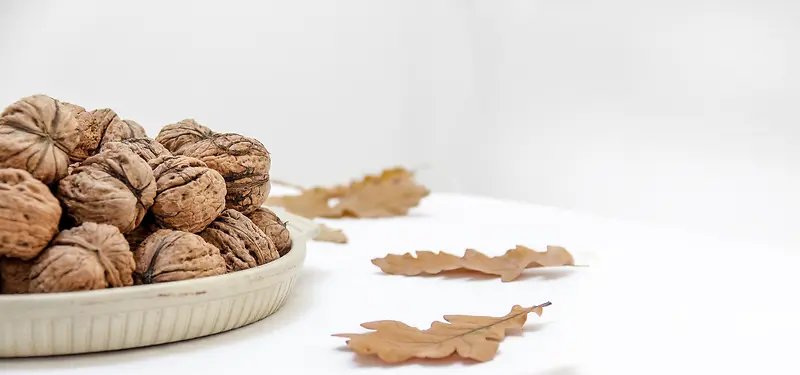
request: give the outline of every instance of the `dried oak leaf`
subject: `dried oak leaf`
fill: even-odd
[[[0,257],[4,256],[28,260],[37,256],[58,232],[62,209],[58,201],[45,184],[35,178],[27,171],[9,168],[0,168]]]
[[[156,137],[156,141],[161,144],[172,153],[179,154],[182,148],[187,145],[199,142],[199,141],[211,138],[215,133],[209,128],[199,124],[193,119],[186,119],[177,123],[164,126]]]
[[[430,193],[427,188],[415,182],[413,173],[402,168],[385,169],[380,175],[369,175],[360,181],[353,182],[348,186],[337,186],[330,188],[318,187],[302,191],[300,195],[292,196],[270,197],[266,204],[283,207],[288,211],[309,218],[321,217],[330,218],[352,217],[359,218],[377,218],[407,215],[410,208],[417,206],[421,200]],[[329,203],[332,198],[339,199],[333,206]]]
[[[248,269],[268,263],[279,258],[279,254],[272,240],[248,218],[243,214],[233,209],[225,209],[219,217],[199,234],[207,242],[217,247],[225,260],[228,272]]]
[[[226,270],[226,264],[218,249],[205,241],[199,235],[174,230],[162,229],[153,233],[139,245],[134,254],[136,265],[134,276],[136,284],[148,284],[193,279],[224,274]]]
[[[219,172],[207,167],[205,163],[195,158],[184,156],[167,156],[153,161],[150,165],[157,165],[154,171],[157,188],[157,194],[151,210],[158,224],[163,228],[180,230],[192,233],[199,232],[218,217],[225,208],[225,202],[226,190],[225,181]]]
[[[24,98],[6,108],[0,115],[0,167],[27,170],[31,175],[49,185],[66,176],[71,155],[78,144],[79,137],[77,121],[71,110],[57,100],[45,95],[36,95]]]
[[[134,257],[125,238],[115,226],[88,222],[78,227],[63,231],[56,237],[51,245],[35,260],[30,272],[30,291],[34,293],[46,293],[101,289],[112,287],[120,287],[134,285],[132,276],[135,266]]]
[[[124,140],[120,142],[111,142],[104,144],[101,148],[101,152],[110,149],[116,149],[122,147],[130,150],[150,164],[151,168],[155,169],[156,165],[153,164],[158,158],[163,157],[172,156],[172,154],[158,142],[152,139],[144,137],[145,138],[133,138]]]
[[[467,249],[464,256],[460,257],[443,252],[437,253],[429,251],[416,251],[416,258],[408,252],[402,255],[390,254],[383,258],[376,258],[371,261],[385,273],[410,276],[425,274],[437,274],[445,271],[464,270],[476,271],[486,274],[500,276],[503,282],[508,282],[514,280],[527,268],[566,266],[574,265],[574,260],[572,256],[565,248],[556,246],[548,246],[546,252],[539,252],[518,244],[515,249],[508,250],[504,255],[491,257],[472,249]]]
[[[128,149],[120,148],[103,151],[88,158],[68,176],[59,182],[57,195],[67,208],[67,214],[78,224],[90,222],[116,225],[122,233],[128,233],[140,224],[145,214],[153,204],[156,193],[156,185],[153,171],[145,161]]]
[[[226,202],[226,207],[248,214],[261,206],[266,200],[271,188],[269,177],[271,163],[270,154],[260,141],[255,139],[236,134],[228,133],[224,134],[214,134],[209,138],[185,145],[179,149],[178,154],[194,157],[203,161],[211,168],[219,172],[225,178],[227,191]]]
[[[255,225],[265,233],[272,241],[275,245],[280,256],[284,256],[291,249],[292,241],[290,233],[284,222],[271,210],[265,207],[260,207],[248,215],[247,215]]]
[[[0,294],[23,294],[29,292],[30,276],[30,270],[33,262],[12,258],[0,258]]]
[[[398,363],[414,358],[444,358],[455,354],[461,357],[483,362],[493,359],[499,349],[499,342],[503,340],[507,330],[521,330],[527,320],[527,315],[532,312],[541,316],[543,308],[552,304],[548,302],[540,305],[527,308],[517,305],[513,307],[510,313],[502,317],[458,315],[444,315],[445,322],[433,322],[430,328],[423,331],[400,322],[389,320],[365,323],[360,326],[375,332],[356,334],[336,334],[332,336],[348,338],[347,345],[358,354],[367,355],[376,355],[386,363]]]
[[[348,243],[348,239],[342,230],[330,227],[320,223],[320,231],[314,239],[315,241],[330,242],[344,244]]]

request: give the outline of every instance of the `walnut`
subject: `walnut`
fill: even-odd
[[[155,139],[173,153],[180,154],[180,150],[186,145],[195,143],[209,138],[215,133],[207,127],[201,125],[192,119],[186,119],[177,123],[164,126]]]
[[[284,256],[291,249],[292,243],[290,233],[286,226],[285,222],[281,221],[279,217],[270,209],[264,207],[260,207],[248,215],[252,222],[264,232],[273,241],[280,256]]]
[[[149,236],[135,251],[136,269],[134,276],[137,284],[147,284],[200,278],[209,276],[220,275],[226,273],[226,264],[218,249],[205,241],[198,235],[180,231],[161,229]]]
[[[57,194],[66,207],[68,215],[78,224],[89,222],[109,224],[117,226],[122,233],[128,233],[139,225],[148,209],[152,206],[156,192],[156,185],[152,170],[145,161],[128,149],[120,148],[104,151],[88,158],[68,176],[59,182]]]
[[[151,209],[158,224],[164,228],[180,230],[192,233],[201,231],[216,218],[225,208],[225,200],[226,192],[225,181],[219,172],[209,168],[200,160],[185,156],[168,156],[154,161],[153,165],[157,165],[154,172],[156,178],[157,192],[154,204]]]
[[[129,139],[142,138],[148,137],[143,127],[133,120],[122,120],[122,121],[111,123],[107,129],[101,142],[101,146],[109,142],[117,142]]]
[[[123,120],[111,109],[106,108],[89,111],[85,111],[77,115],[78,125],[80,132],[80,142],[72,156],[72,161],[81,161],[99,152],[102,145],[111,142],[117,142],[133,138],[147,137],[144,129],[137,123],[131,120]]]
[[[0,167],[25,169],[36,178],[49,185],[66,176],[71,154],[75,149],[79,141],[78,124],[70,109],[66,108],[57,100],[45,95],[37,95],[24,98],[6,108],[0,115]]]
[[[3,168],[0,172],[0,255],[28,260],[37,256],[57,233],[62,211],[60,204],[46,185],[32,176],[29,172],[17,169]]]
[[[228,133],[224,134],[214,134],[209,138],[198,142],[185,145],[179,150],[180,154],[197,158],[203,161],[211,168],[220,172],[225,179],[227,188],[226,207],[248,214],[264,203],[270,191],[269,174],[271,163],[270,154],[258,140],[236,134]]]
[[[168,150],[155,140],[146,137],[144,138],[137,138],[127,139],[120,142],[110,142],[105,144],[101,147],[101,151],[123,147],[132,151],[144,160],[150,164],[151,168],[156,169],[152,162],[160,157],[173,155]]]
[[[30,280],[29,276],[31,267],[34,262],[11,258],[0,258],[0,294],[21,294],[29,292],[29,288]]]
[[[96,154],[107,130],[112,123],[117,123],[121,121],[118,115],[111,109],[105,108],[82,112],[77,117],[80,133],[80,142],[72,156],[72,161],[83,161],[88,157]]]
[[[277,250],[271,240],[248,218],[240,212],[230,209],[225,209],[221,215],[204,230],[199,234],[205,241],[217,247],[225,260],[229,272],[251,268],[271,262],[279,257]]]
[[[63,107],[64,106],[67,109],[71,111],[72,113],[76,118],[84,112],[86,112],[85,108],[74,104],[62,101],[59,101]]]
[[[115,226],[87,222],[78,227],[63,231],[55,238],[51,246],[44,251],[35,261],[30,271],[30,291],[34,293],[63,292],[120,287],[133,285],[134,258],[124,237]]]

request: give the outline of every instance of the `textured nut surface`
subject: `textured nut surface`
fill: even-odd
[[[226,193],[225,182],[219,172],[209,168],[200,160],[185,156],[168,156],[152,164],[158,164],[154,172],[157,186],[157,194],[151,210],[158,224],[164,228],[180,230],[192,233],[201,231],[224,211]]]
[[[225,209],[221,215],[204,230],[200,234],[207,242],[217,247],[225,260],[229,272],[251,268],[271,262],[279,257],[277,250],[272,242],[249,218],[237,211],[230,209]]]
[[[85,223],[80,226],[60,233],[49,247],[35,260],[30,272],[30,290],[35,293],[62,292],[99,289],[134,285],[132,275],[135,268],[134,258],[125,238],[116,227],[104,224]]]
[[[146,284],[193,279],[210,276],[219,275],[226,273],[225,261],[217,248],[205,241],[198,235],[180,231],[161,229],[150,235],[135,251],[136,269],[134,275],[136,284]]]
[[[131,120],[120,120],[122,121],[113,122],[109,125],[100,143],[101,146],[110,142],[118,142],[130,139],[141,138],[146,138],[147,136],[145,129],[135,121]]]
[[[76,118],[84,112],[86,112],[85,108],[68,102],[60,101],[59,101],[65,108],[72,112],[73,116],[77,117]]]
[[[137,138],[127,139],[120,142],[110,142],[105,144],[101,147],[101,151],[112,149],[126,148],[132,151],[137,155],[150,164],[151,168],[155,170],[155,165],[152,164],[153,161],[161,157],[171,156],[171,153],[159,143],[152,139],[144,137],[146,138]]]
[[[292,244],[291,235],[284,222],[271,210],[265,207],[260,207],[247,216],[254,222],[254,224],[266,234],[272,241],[275,245],[278,252],[281,257],[290,251]]]
[[[226,200],[226,207],[248,214],[263,204],[270,191],[269,173],[271,165],[270,154],[259,140],[235,134],[225,133],[227,134],[213,134],[210,138],[186,145],[179,150],[181,154],[197,158],[203,161],[211,168],[221,173],[226,182],[227,193]]]
[[[211,129],[199,124],[194,119],[186,119],[177,123],[164,126],[156,138],[156,140],[173,153],[178,154],[181,149],[185,146],[211,137],[214,133]]]
[[[30,277],[29,277],[32,264],[32,261],[25,261],[13,258],[0,258],[0,294],[20,294],[29,292]]]
[[[79,137],[77,121],[71,110],[55,99],[45,95],[37,95],[24,98],[6,108],[0,115],[0,167],[24,169],[28,171],[36,178],[48,185],[66,176],[70,158],[78,143]]]
[[[83,161],[88,157],[96,154],[107,131],[111,125],[121,122],[120,118],[113,110],[106,108],[89,111],[85,111],[77,115],[78,125],[80,132],[80,141],[72,156],[72,161]]]
[[[104,151],[88,158],[68,176],[59,182],[57,195],[66,206],[68,215],[78,224],[89,222],[109,224],[116,226],[124,233],[130,232],[140,224],[146,212],[153,204],[156,192],[156,185],[152,170],[144,160],[128,149],[120,148]]]
[[[31,259],[37,256],[57,233],[62,212],[62,208],[47,186],[26,171],[17,169],[3,168],[0,172],[0,257],[5,256],[24,259]]]

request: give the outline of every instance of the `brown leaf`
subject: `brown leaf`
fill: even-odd
[[[502,256],[491,257],[472,249],[467,249],[463,257],[459,257],[444,252],[416,251],[416,258],[408,252],[402,255],[390,254],[383,258],[376,258],[371,261],[385,273],[412,276],[423,274],[437,274],[442,272],[465,269],[480,272],[486,274],[500,276],[503,282],[508,282],[514,280],[527,268],[566,266],[574,266],[574,260],[572,256],[565,248],[556,246],[548,246],[546,252],[539,252],[524,246],[518,245],[513,249],[509,250]]]
[[[418,205],[421,199],[429,195],[429,190],[415,182],[413,173],[403,168],[386,169],[379,175],[368,175],[363,180],[352,182],[349,186],[319,187],[303,190],[300,195],[271,197],[267,200],[267,204],[284,207],[288,211],[309,218],[323,217],[328,218],[354,217],[359,218],[377,218],[407,215],[409,209]],[[328,202],[335,198],[339,199],[333,206]]]
[[[348,239],[342,230],[329,227],[323,224],[320,225],[321,230],[319,234],[313,239],[317,241],[330,242],[344,244],[348,242]]]
[[[347,345],[356,352],[363,355],[376,355],[382,360],[388,363],[398,363],[413,358],[443,358],[456,354],[461,357],[483,362],[493,359],[499,347],[499,343],[505,336],[507,329],[521,329],[527,320],[527,315],[532,312],[541,315],[543,308],[552,304],[547,302],[540,305],[527,308],[517,305],[513,307],[510,313],[502,317],[473,316],[465,315],[444,315],[445,322],[433,322],[428,330],[420,330],[397,321],[375,321],[360,325],[375,332],[356,334],[337,334],[332,336],[348,338]]]

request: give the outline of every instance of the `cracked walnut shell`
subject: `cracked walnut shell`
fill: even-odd
[[[55,238],[52,244],[35,260],[30,272],[30,291],[34,293],[44,293],[89,290],[128,286],[133,285],[134,257],[125,238],[116,227],[107,224],[85,223],[78,227],[63,231]]]
[[[57,233],[62,211],[60,204],[45,184],[35,178],[27,171],[3,167],[0,171],[0,257],[4,256],[28,260],[37,256]]]
[[[180,154],[183,147],[190,144],[196,143],[202,140],[210,138],[215,133],[209,128],[199,124],[194,119],[186,119],[177,123],[164,126],[159,133],[156,140],[173,153]]]
[[[45,95],[37,95],[24,98],[6,108],[0,115],[0,167],[25,169],[38,179],[49,185],[66,176],[71,154],[76,148],[79,139],[78,124],[72,111],[57,100]]]
[[[230,209],[225,209],[221,215],[204,230],[199,234],[205,241],[217,247],[225,260],[229,272],[247,269],[266,264],[280,257],[272,241],[248,218],[240,212]]]
[[[185,156],[168,156],[152,162],[157,166],[154,171],[157,188],[157,193],[154,204],[151,209],[157,223],[163,228],[180,230],[192,233],[199,232],[218,217],[225,208],[225,200],[226,192],[225,181],[219,172],[209,168],[200,160]]]
[[[128,233],[139,225],[147,211],[153,204],[156,192],[156,186],[153,171],[146,162],[130,150],[119,148],[104,151],[88,158],[68,176],[59,182],[57,195],[67,208],[67,213],[76,224],[90,222],[110,224],[119,228],[122,233]]]
[[[263,204],[268,196],[271,186],[269,179],[269,175],[271,164],[270,154],[260,141],[255,139],[236,134],[228,133],[224,134],[215,134],[208,138],[195,143],[187,144],[180,149],[180,154],[197,158],[205,162],[209,167],[221,173],[226,182],[227,193],[226,200],[226,207],[248,214]]]
[[[254,224],[262,230],[272,241],[275,245],[280,256],[284,256],[291,249],[292,241],[290,233],[286,226],[285,222],[281,221],[279,217],[271,210],[265,207],[260,207],[247,216],[254,222]]]
[[[135,251],[136,269],[134,276],[136,284],[148,284],[192,279],[225,274],[226,270],[226,264],[218,249],[197,235],[181,231],[161,229],[148,236]]]

